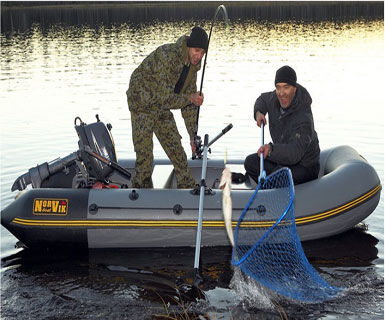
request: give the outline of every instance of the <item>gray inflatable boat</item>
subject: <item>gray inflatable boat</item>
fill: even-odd
[[[100,248],[163,247],[195,246],[200,195],[199,188],[192,190],[176,188],[175,174],[168,159],[154,161],[153,174],[153,189],[132,189],[130,179],[134,166],[134,160],[117,161],[110,128],[99,121],[88,126],[82,122],[78,125],[74,124],[79,137],[79,150],[64,158],[32,168],[15,181],[11,191],[21,190],[15,200],[1,212],[1,224],[26,246],[35,248],[65,246]],[[352,228],[369,216],[376,208],[380,199],[381,183],[376,171],[359,153],[349,146],[340,146],[321,151],[321,169],[317,180],[295,186],[295,214],[297,228],[301,241],[317,239],[339,234]],[[208,158],[203,213],[202,246],[230,246],[223,219],[222,208],[222,191],[219,187],[219,180],[225,165],[223,160]],[[241,185],[232,185],[232,221],[234,229],[243,209],[254,192],[256,185],[249,181]],[[203,159],[188,160],[196,181],[200,181]],[[243,167],[243,160],[227,160],[226,164],[230,169]],[[268,228],[270,222],[261,220],[254,227]]]

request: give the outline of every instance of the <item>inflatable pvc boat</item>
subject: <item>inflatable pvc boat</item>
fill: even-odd
[[[168,159],[155,159],[153,169],[153,189],[132,189],[130,177],[134,171],[134,159],[117,161],[110,126],[100,121],[87,125],[78,118],[74,122],[79,138],[79,150],[61,159],[39,165],[17,178],[12,187],[12,191],[20,190],[15,200],[1,212],[1,224],[26,246],[34,248],[65,246],[99,248],[162,247],[195,246],[199,205],[199,189],[177,189],[174,171]],[[381,183],[376,171],[359,153],[349,146],[340,146],[321,151],[321,169],[317,180],[295,186],[295,212],[297,228],[301,241],[313,240],[338,234],[351,229],[370,215],[375,209],[380,199]],[[230,246],[224,225],[222,210],[222,191],[219,187],[219,180],[225,165],[223,160],[208,159],[203,213],[202,246]],[[234,229],[243,209],[257,186],[249,181],[241,185],[232,185],[232,221]],[[200,181],[203,159],[190,159],[189,164],[196,181]],[[262,219],[255,222],[254,228],[269,228],[272,223]],[[243,166],[243,160],[228,159],[225,166]]]

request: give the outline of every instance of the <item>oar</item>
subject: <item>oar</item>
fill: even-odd
[[[203,216],[203,212],[204,200],[206,181],[205,182],[206,176],[207,164],[208,142],[208,134],[206,134],[204,138],[204,148],[203,146],[204,152],[202,166],[202,172],[201,174],[200,189],[199,210],[197,230],[196,243],[195,253],[194,268],[194,286],[197,287],[203,281],[199,273],[200,250],[201,240],[201,236]]]
[[[217,136],[208,143],[208,147],[209,147],[221,137],[225,134],[231,129],[233,128],[233,126],[231,123],[225,127]]]

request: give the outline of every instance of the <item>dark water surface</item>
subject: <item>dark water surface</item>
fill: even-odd
[[[197,300],[197,295],[191,287],[194,277],[191,266],[195,251],[191,248],[124,250],[92,250],[85,252],[39,252],[24,250],[15,255],[9,256],[2,261],[2,319],[26,319],[24,315],[28,314],[28,319],[139,319],[160,318],[170,316],[185,319],[194,319],[200,315],[208,319],[279,319],[287,317],[292,319],[345,318],[353,319],[357,316],[366,319],[379,319],[382,314],[382,302],[383,281],[373,265],[378,256],[377,239],[358,228],[342,235],[324,240],[314,241],[304,243],[304,250],[309,260],[328,281],[348,289],[340,298],[330,302],[319,304],[301,304],[297,302],[289,301],[265,292],[254,284],[242,279],[239,273],[235,275],[230,263],[231,249],[227,247],[211,248],[202,248],[201,256],[202,260],[201,274],[204,279],[202,290],[202,299]]]
[[[163,318],[202,319],[383,319],[384,202],[382,193],[379,205],[360,227],[335,237],[302,243],[308,259],[329,283],[346,288],[343,295],[335,300],[318,304],[303,304],[287,300],[269,293],[241,276],[230,264],[231,248],[202,248],[203,299],[197,301],[192,289],[194,252],[193,248],[133,250],[95,250],[84,252],[40,252],[14,248],[17,240],[1,226],[1,319],[159,319]],[[153,19],[154,10],[147,8],[149,18],[140,24],[118,20],[109,23],[94,21],[98,11],[71,11],[71,16],[85,17],[94,23],[65,23],[65,10],[48,19],[43,9],[32,9],[47,18],[38,24],[27,11],[5,30],[2,21],[0,98],[1,110],[1,208],[7,206],[16,195],[9,190],[13,182],[18,176],[37,164],[67,155],[77,149],[77,138],[73,125],[74,117],[79,116],[86,122],[92,122],[97,112],[104,122],[111,122],[118,156],[122,158],[134,158],[130,120],[125,94],[131,73],[149,53],[161,44],[172,42],[198,24],[209,30],[212,11],[199,19]],[[345,144],[353,146],[373,165],[384,184],[384,23],[382,18],[335,21],[330,20],[273,22],[237,17],[235,7],[228,8],[231,21],[228,30],[220,23],[214,27],[204,82],[205,103],[200,112],[200,134],[216,135],[228,123],[233,123],[234,129],[213,146],[212,158],[234,157],[239,158],[256,151],[259,143],[259,134],[252,116],[254,101],[261,92],[273,90],[273,79],[276,69],[285,64],[292,65],[297,72],[298,80],[312,95],[315,124],[322,149]],[[175,116],[185,149],[189,148],[188,136],[178,111]],[[154,153],[156,157],[165,158],[164,152],[155,139]]]

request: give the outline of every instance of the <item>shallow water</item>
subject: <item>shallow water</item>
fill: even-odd
[[[383,271],[384,209],[382,193],[378,207],[365,221],[368,230],[357,229],[336,237],[303,243],[309,262],[332,284],[346,288],[343,297],[322,304],[306,305],[286,300],[268,293],[240,278],[230,264],[230,248],[202,248],[203,292],[207,299],[196,302],[191,295],[192,269],[194,257],[194,249],[95,251],[76,253],[38,252],[13,248],[17,240],[1,226],[2,287],[1,318],[7,319],[42,319],[142,319],[155,318],[159,315],[202,317],[213,319],[282,319],[356,318],[375,319],[383,318]],[[206,100],[200,111],[199,132],[202,136],[207,132],[212,138],[231,121],[235,127],[212,146],[212,158],[231,157],[239,158],[256,151],[260,140],[258,130],[252,117],[253,103],[260,93],[273,89],[273,79],[276,69],[287,63],[297,71],[298,81],[308,89],[313,99],[313,114],[322,149],[344,144],[353,146],[373,165],[384,183],[384,98],[382,92],[384,61],[384,20],[343,22],[293,23],[258,23],[253,20],[235,20],[227,30],[220,22],[213,30],[203,88]],[[147,54],[162,44],[173,41],[199,23],[209,29],[210,21],[155,22],[137,25],[125,24],[69,26],[57,23],[43,29],[36,24],[21,33],[1,34],[1,82],[0,99],[2,114],[1,121],[1,208],[7,206],[15,195],[9,191],[15,178],[37,164],[67,155],[77,149],[77,138],[73,126],[75,117],[79,116],[86,122],[93,122],[96,112],[104,122],[110,122],[119,158],[134,158],[130,120],[125,94],[131,73]],[[185,149],[189,150],[188,136],[178,112],[174,112]],[[157,141],[153,152],[158,157],[166,157]],[[270,139],[266,130],[265,139]]]

